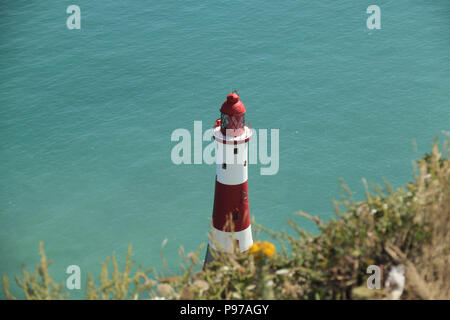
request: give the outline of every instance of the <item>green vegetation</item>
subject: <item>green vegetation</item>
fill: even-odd
[[[120,271],[114,255],[104,262],[98,287],[90,275],[86,287],[86,299],[295,299],[379,299],[391,297],[387,290],[369,290],[365,284],[369,276],[366,272],[368,265],[383,265],[385,281],[389,269],[393,266],[402,265],[405,271],[405,287],[400,299],[450,299],[450,274],[447,269],[450,262],[450,194],[448,145],[446,140],[441,150],[434,144],[431,153],[425,155],[417,164],[413,182],[395,191],[386,181],[386,187],[366,187],[365,201],[356,203],[347,187],[343,186],[343,196],[341,201],[335,203],[336,218],[326,222],[302,212],[297,214],[315,222],[321,232],[316,236],[301,229],[293,219],[289,220],[290,225],[296,232],[296,236],[274,231],[253,223],[256,228],[271,235],[280,244],[281,252],[274,253],[275,249],[270,243],[257,243],[248,253],[217,254],[214,261],[204,270],[198,271],[202,265],[201,248],[194,253],[184,254],[184,250],[180,247],[181,267],[180,275],[163,276],[154,269],[143,271],[139,268],[133,274],[129,248],[124,270]],[[62,285],[56,284],[48,274],[48,262],[41,245],[41,261],[33,275],[22,270],[22,278],[16,277],[16,281],[23,290],[27,299],[60,299],[67,298]],[[8,278],[3,276],[3,286],[7,299],[15,299],[8,291]],[[114,271],[110,274],[109,269],[111,263]]]

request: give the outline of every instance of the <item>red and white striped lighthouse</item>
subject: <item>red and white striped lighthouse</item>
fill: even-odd
[[[250,221],[248,191],[248,144],[253,131],[246,125],[245,118],[246,109],[236,92],[229,94],[220,109],[221,118],[216,120],[213,132],[213,136],[215,140],[216,168],[216,177],[214,202],[211,231],[211,238],[209,242],[205,260],[205,264],[211,262],[212,258],[210,250],[221,250],[225,252],[231,252],[234,246],[238,246],[241,252],[249,249],[253,243]]]

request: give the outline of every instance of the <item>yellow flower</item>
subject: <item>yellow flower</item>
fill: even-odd
[[[248,252],[250,253],[248,254],[253,254],[253,255],[258,253],[261,249],[259,243],[260,242],[254,242],[252,246],[250,248]]]
[[[265,241],[264,240],[262,248],[262,252],[266,257],[270,258],[274,255],[276,250],[275,246],[272,243]]]
[[[274,255],[276,250],[275,246],[271,243],[266,241],[262,242],[256,241],[249,250],[248,253],[256,256],[257,260],[261,259],[263,255],[264,256],[270,258]]]

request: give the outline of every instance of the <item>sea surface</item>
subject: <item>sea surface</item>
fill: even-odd
[[[241,1],[86,1],[37,1],[9,0],[0,2],[0,272],[9,276],[12,294],[23,297],[13,279],[24,263],[31,272],[39,262],[38,244],[43,241],[48,258],[54,260],[49,272],[59,282],[65,281],[67,265],[79,265],[82,273],[82,290],[71,290],[71,298],[83,298],[88,271],[98,279],[102,261],[114,252],[122,265],[129,244],[133,245],[133,260],[145,267],[162,267],[161,244],[167,238],[163,252],[171,272],[178,271],[178,248],[182,245],[186,252],[194,250],[207,240],[213,204],[215,165],[175,165],[171,160],[171,133],[179,127],[194,133],[194,121],[203,121],[203,131],[211,127],[227,94],[236,88],[247,109],[247,119],[255,129],[279,129],[279,172],[275,175],[260,175],[261,164],[249,165],[249,198],[252,217],[259,223],[276,230],[289,229],[286,219],[292,218],[309,231],[315,232],[314,226],[293,213],[300,210],[328,219],[334,214],[331,199],[340,199],[340,177],[352,189],[357,200],[364,199],[362,178],[379,185],[385,177],[396,188],[413,179],[413,162],[430,149],[430,142],[450,127],[450,2],[445,0]],[[81,10],[81,30],[69,30],[66,25],[68,5],[77,4]],[[366,25],[368,6],[376,4],[381,8],[381,29],[369,30]]]

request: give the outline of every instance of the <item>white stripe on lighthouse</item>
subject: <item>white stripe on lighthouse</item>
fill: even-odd
[[[247,167],[242,165],[231,164],[227,164],[225,169],[222,165],[218,164],[216,168],[217,177],[217,181],[223,184],[228,185],[239,185],[245,182],[248,178],[248,174]]]
[[[247,142],[235,145],[231,144],[226,144],[216,141],[216,163],[219,164],[225,163],[228,164],[239,164],[244,165],[244,164],[248,157],[248,144]]]
[[[211,233],[212,241],[210,239],[209,244],[213,249],[217,250],[221,250],[225,252],[231,253],[233,249],[233,239],[239,241],[239,248],[241,252],[247,251],[253,244],[251,228],[250,224],[249,227],[243,230],[234,233],[230,232],[224,232],[213,227],[212,225],[211,229]]]
[[[216,173],[218,182],[228,185],[238,185],[244,183],[248,178],[248,169],[247,165],[248,157],[248,143],[244,143],[235,145],[225,144],[216,141]]]

